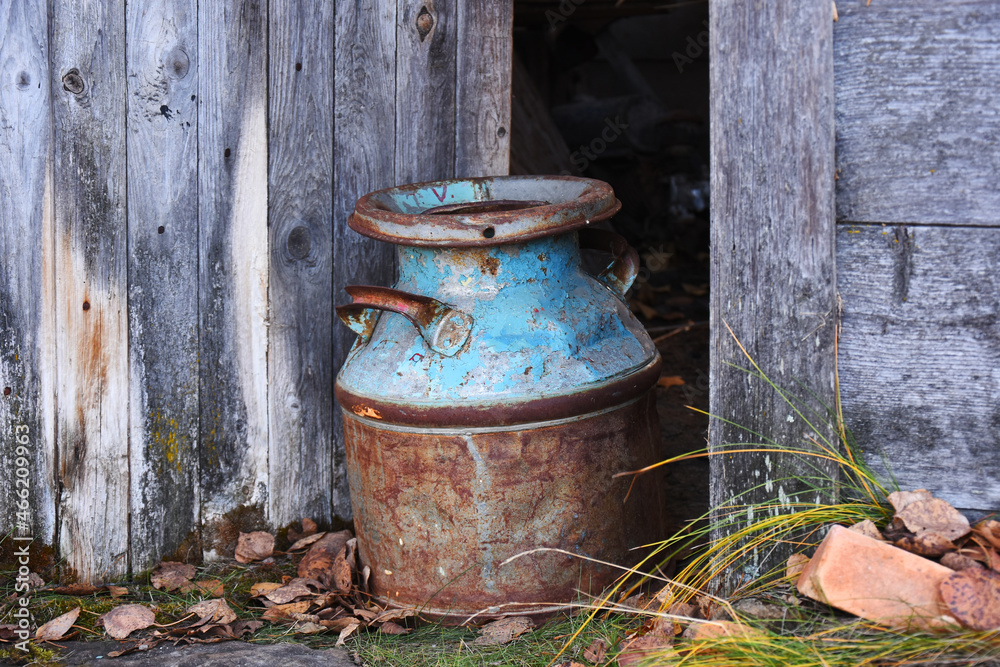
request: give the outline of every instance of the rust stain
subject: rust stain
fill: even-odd
[[[364,405],[357,404],[352,407],[353,412],[359,416],[366,417],[370,417],[376,419],[382,419],[381,413],[377,410]]]

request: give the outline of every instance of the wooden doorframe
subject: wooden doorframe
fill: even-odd
[[[815,449],[813,429],[766,383],[732,364],[748,368],[749,362],[735,339],[778,386],[799,396],[809,389],[822,404],[834,406],[836,365],[835,346],[838,318],[836,285],[833,36],[832,2],[826,0],[750,3],[739,0],[710,0],[711,161],[711,333],[710,412],[717,417],[710,425],[711,475],[711,507],[775,502],[777,509],[790,509],[797,495],[807,488],[796,476],[806,472],[804,461],[794,455],[769,452],[722,454],[724,449],[771,441],[793,449]],[[727,588],[760,575],[782,562],[789,552],[778,550],[768,554],[750,553],[735,562],[727,578]],[[729,528],[719,528],[714,535],[717,540],[753,518],[741,507]],[[834,432],[828,427],[823,434],[833,442]],[[816,501],[814,493],[801,500]]]

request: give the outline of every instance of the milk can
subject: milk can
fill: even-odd
[[[623,299],[638,270],[638,256],[620,235],[592,227],[621,207],[609,185],[596,180],[557,176],[513,176],[444,181],[390,188],[361,197],[348,223],[354,231],[398,246],[398,280],[394,287],[348,286],[352,302],[337,308],[340,318],[359,335],[336,380],[335,393],[343,413],[348,475],[361,561],[372,569],[369,584],[376,598],[387,604],[419,608],[427,615],[457,622],[469,615],[546,614],[584,594],[596,594],[622,573],[595,560],[634,565],[639,555],[628,550],[660,538],[661,489],[654,479],[613,476],[658,461],[659,432],[652,392],[662,363],[656,348]],[[607,250],[612,260],[597,276],[581,268],[581,247]]]

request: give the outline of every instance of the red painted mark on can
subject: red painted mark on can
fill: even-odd
[[[439,194],[436,188],[431,188],[436,197],[442,202],[443,202],[446,196],[447,190],[447,184],[445,184],[442,189],[441,193]]]
[[[423,359],[423,355],[419,353],[416,353],[410,357],[410,361],[417,362],[422,360]]]

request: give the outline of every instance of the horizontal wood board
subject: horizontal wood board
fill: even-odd
[[[845,221],[1000,226],[1000,43],[1000,6],[991,0],[879,0],[867,6],[865,2],[838,2],[839,20],[834,27],[837,146],[837,219]]]
[[[873,465],[892,472],[903,489],[926,488],[960,508],[987,510],[1000,509],[1000,357],[1000,229],[851,224],[837,227],[838,287],[844,304],[839,355],[839,368],[845,420]]]

